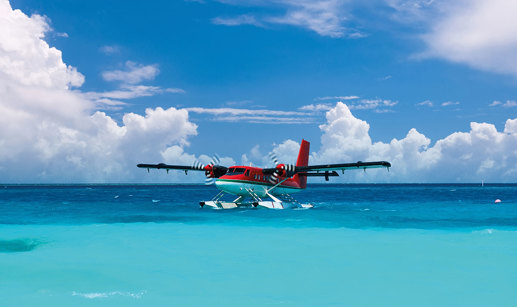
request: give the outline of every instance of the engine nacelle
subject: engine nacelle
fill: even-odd
[[[213,165],[209,164],[204,167],[205,171],[205,176],[208,178],[215,178],[214,170]]]
[[[277,175],[274,177],[285,177],[286,175],[286,168],[285,164],[278,164],[276,167],[275,175]]]

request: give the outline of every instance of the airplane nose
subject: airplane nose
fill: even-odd
[[[221,189],[222,185],[221,180],[220,182],[217,178],[215,181],[215,186],[220,189]]]

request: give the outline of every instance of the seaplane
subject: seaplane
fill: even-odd
[[[391,164],[386,161],[364,162],[318,165],[309,165],[309,155],[310,143],[302,139],[296,165],[280,163],[274,153],[269,156],[276,166],[271,168],[261,168],[250,166],[233,166],[227,167],[219,165],[220,161],[219,156],[214,156],[209,164],[204,165],[196,161],[191,166],[179,165],[170,165],[162,163],[156,164],[138,164],[137,167],[149,170],[153,169],[176,170],[183,170],[187,176],[189,171],[204,171],[206,178],[205,184],[214,184],[221,191],[209,201],[203,201],[199,203],[202,208],[206,206],[216,209],[229,209],[241,207],[262,207],[272,209],[301,208],[312,208],[313,204],[303,204],[294,199],[292,194],[307,188],[307,177],[324,177],[327,182],[330,178],[339,176],[337,171],[354,170],[365,170],[371,168],[390,168]],[[234,201],[223,201],[222,197],[227,194],[238,196]]]

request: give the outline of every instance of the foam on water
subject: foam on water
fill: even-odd
[[[111,296],[124,296],[139,299],[147,292],[145,291],[141,291],[133,293],[134,292],[116,291],[106,292],[102,292],[82,293],[73,291],[71,296],[78,296],[83,297],[88,299],[92,299],[107,298]]]

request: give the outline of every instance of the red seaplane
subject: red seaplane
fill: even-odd
[[[211,201],[200,201],[200,207],[207,206],[218,209],[229,209],[243,206],[264,207],[272,209],[299,208],[311,208],[312,204],[302,204],[295,200],[290,194],[306,189],[307,177],[325,177],[326,182],[331,177],[339,176],[337,170],[341,171],[374,168],[388,168],[392,165],[387,161],[369,162],[363,162],[320,165],[308,165],[310,143],[302,139],[296,165],[279,164],[274,154],[270,156],[277,167],[271,168],[261,168],[249,166],[235,166],[227,167],[219,165],[219,159],[216,155],[210,164],[206,165],[196,162],[191,166],[169,165],[163,163],[157,164],[138,164],[136,167],[150,169],[183,170],[187,175],[189,171],[205,171],[206,184],[214,183],[220,191]],[[225,194],[232,194],[239,197],[233,201],[229,202],[220,201]],[[266,198],[271,200],[262,200]]]

